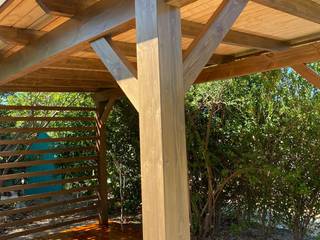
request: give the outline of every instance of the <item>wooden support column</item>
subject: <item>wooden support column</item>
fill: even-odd
[[[188,177],[187,172],[184,102],[185,91],[183,79],[183,68],[181,44],[181,27],[179,10],[166,4],[166,0],[136,0],[137,48],[137,55],[139,95],[140,134],[141,156],[142,195],[143,215],[143,230],[144,240],[190,240]]]
[[[108,177],[107,173],[106,144],[106,123],[107,117],[111,110],[115,100],[115,98],[111,98],[106,102],[96,102],[97,110],[96,118],[97,132],[97,143],[98,165],[98,169],[99,191],[99,198],[100,202],[99,211],[99,219],[100,225],[108,226],[108,190],[107,177]]]

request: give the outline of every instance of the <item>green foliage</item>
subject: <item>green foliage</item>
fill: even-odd
[[[231,232],[238,234],[257,223],[266,235],[277,225],[285,226],[291,230],[295,240],[301,240],[308,232],[309,227],[320,213],[320,164],[319,160],[320,146],[320,93],[306,81],[290,69],[252,75],[231,80],[193,86],[186,96],[186,124],[191,208],[192,214],[192,232],[195,239],[205,239],[220,232],[222,227],[229,226]],[[140,183],[139,136],[138,114],[127,100],[123,99],[116,104],[107,123],[107,147],[110,212],[116,215],[123,211],[128,214],[140,213],[141,202]],[[44,105],[55,105],[92,106],[91,96],[84,94],[26,94],[0,95],[0,99],[4,104],[25,105],[39,104]],[[88,126],[88,123],[68,123],[72,126]],[[320,64],[313,64],[312,67],[319,72]],[[67,113],[73,116],[80,116],[79,113]],[[49,123],[57,127],[63,123]],[[73,142],[64,146],[75,146]],[[75,133],[67,133],[69,137]]]

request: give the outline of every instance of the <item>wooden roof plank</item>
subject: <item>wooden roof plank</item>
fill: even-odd
[[[130,0],[101,0],[101,1],[75,17],[75,19],[72,19],[48,33],[38,40],[28,45],[24,49],[0,62],[0,85],[4,84],[12,80],[19,78],[42,67],[60,60],[72,53],[86,48],[88,43],[89,42],[107,34],[111,34],[119,27],[121,27],[134,19],[134,2]]]
[[[266,6],[277,10],[282,11],[295,16],[320,24],[320,5],[315,2],[308,0],[252,0],[255,2]]]
[[[226,35],[222,42],[228,44],[246,47],[270,51],[276,51],[288,49],[290,45],[286,42],[273,39],[262,36],[256,34],[248,33],[237,31],[231,29]],[[186,20],[182,20],[182,32],[183,36],[193,38],[197,37],[202,30],[206,26],[203,24],[194,22]]]

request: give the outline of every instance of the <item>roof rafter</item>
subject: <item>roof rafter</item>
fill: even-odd
[[[290,47],[289,43],[261,36],[254,34],[242,32],[240,31],[230,30],[224,38],[222,42],[228,44],[246,47],[270,51],[278,51],[287,49]],[[202,30],[206,26],[203,24],[185,20],[182,20],[182,32],[183,36],[193,38],[197,37]]]
[[[56,62],[77,51],[87,48],[89,42],[94,40],[104,35],[108,34],[112,35],[117,29],[122,27],[133,20],[135,16],[134,7],[134,2],[131,0],[102,0],[86,10],[72,19],[61,25],[38,40],[31,43],[22,50],[0,62],[0,85],[23,76],[40,68],[49,64]]]
[[[252,0],[252,1],[280,11],[282,11],[295,16],[320,24],[320,5],[310,0]]]
[[[202,70],[211,58],[212,54],[215,50],[220,44],[228,32],[247,4],[249,0],[224,0],[209,20],[207,24],[203,30],[200,34],[192,43],[187,51],[186,51],[184,63],[184,73],[185,89],[187,90],[193,83]]]

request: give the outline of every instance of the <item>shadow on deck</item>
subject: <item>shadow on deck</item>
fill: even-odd
[[[42,239],[51,240],[61,240],[59,239],[68,240],[142,240],[142,234],[141,225],[136,224],[124,225],[124,231],[121,230],[121,225],[116,223],[111,223],[109,228],[102,227],[97,224],[92,224],[84,226],[77,227],[55,234],[45,238],[38,238],[38,240]]]

